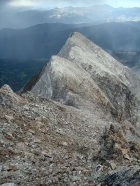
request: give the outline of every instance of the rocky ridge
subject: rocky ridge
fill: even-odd
[[[8,85],[4,85],[0,90],[0,151],[0,184],[23,185],[79,185],[83,186],[88,185],[131,185],[135,186],[140,184],[140,151],[139,120],[139,92],[140,82],[136,75],[129,69],[119,63],[100,48],[88,40],[78,33],[72,33],[66,43],[57,56],[53,56],[49,63],[25,85],[19,97],[12,91]]]
[[[110,109],[112,113],[117,116],[120,121],[126,119],[126,118],[139,125],[137,121],[139,117],[137,110],[139,110],[140,90],[140,81],[138,77],[128,68],[124,66],[118,62],[108,54],[99,47],[90,41],[79,33],[72,33],[71,35],[57,56],[53,56],[50,61],[48,65],[42,70],[36,79],[37,80],[33,79],[24,87],[23,92],[25,92],[28,90],[38,95],[38,94],[44,97],[50,98],[57,101],[62,101],[65,105],[67,102],[71,102],[76,105],[76,104],[80,105],[80,99],[83,104],[83,99],[90,100],[90,102],[97,102],[102,104],[106,106]],[[28,86],[31,84],[33,86]]]

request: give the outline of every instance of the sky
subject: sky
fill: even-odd
[[[74,6],[72,7],[90,6],[103,4],[107,4],[113,7],[140,7],[140,0],[0,0],[0,9],[4,8],[17,7],[21,8],[25,7],[32,8],[42,8],[49,9],[59,7],[63,7]]]

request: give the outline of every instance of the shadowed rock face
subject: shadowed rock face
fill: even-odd
[[[128,169],[128,170],[120,172],[117,172],[111,175],[108,175],[105,180],[104,182],[105,183],[101,185],[103,186],[107,185],[109,186],[116,185],[125,186],[123,185],[127,186],[131,185],[138,186],[140,185],[140,180],[139,176],[140,174],[140,170],[136,170],[138,171],[132,169]]]
[[[137,121],[138,119],[137,111],[139,107],[140,93],[140,81],[136,75],[128,68],[124,66],[118,62],[108,54],[99,47],[80,34],[78,33],[72,33],[61,50],[57,56],[53,56],[48,64],[42,71],[39,78],[37,80],[32,86],[27,87],[32,81],[27,84],[23,90],[23,91],[28,90],[38,95],[58,101],[62,100],[65,104],[69,103],[73,105],[77,105],[85,99],[89,99],[94,102],[96,101],[106,106],[111,112],[114,115],[121,121],[126,119],[138,125],[139,125]]]

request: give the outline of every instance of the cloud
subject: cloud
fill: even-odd
[[[4,7],[8,4],[7,3],[11,2],[8,0],[0,0],[0,7]]]
[[[37,2],[32,0],[11,0],[11,2],[10,0],[8,4],[11,6],[32,6],[36,5]]]
[[[119,6],[127,7],[131,7],[140,6],[140,0],[115,0],[117,1],[111,0],[0,0],[0,8],[1,10],[3,6],[4,7],[8,5],[14,7],[47,7],[57,7],[74,6],[89,6],[97,4],[107,4],[116,7],[121,7]]]
[[[105,2],[105,0],[85,0],[87,1],[83,0],[84,1],[78,0],[9,0],[8,3],[11,6],[36,6],[34,7],[41,6],[49,6],[51,3],[51,5],[53,4],[59,6],[59,5],[63,6],[64,4],[64,6],[69,5],[90,5],[88,6],[95,4],[99,4]]]

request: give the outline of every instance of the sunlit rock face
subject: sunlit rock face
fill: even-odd
[[[57,56],[53,56],[47,66],[41,71],[36,79],[36,82],[32,83],[33,79],[24,87],[23,92],[29,90],[38,95],[58,101],[62,101],[66,104],[80,105],[84,100],[89,100],[89,98],[91,102],[99,102],[104,105],[106,105],[106,109],[108,109],[121,121],[126,119],[138,125],[138,115],[137,109],[139,109],[140,81],[136,75],[128,68],[124,66],[118,62],[107,53],[99,47],[80,34],[75,32],[76,33],[72,33],[61,50]]]

